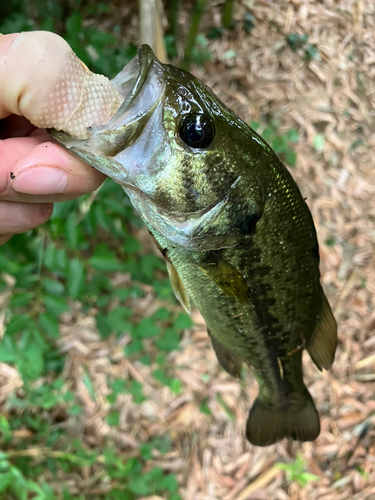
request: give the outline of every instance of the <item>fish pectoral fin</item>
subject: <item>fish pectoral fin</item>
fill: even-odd
[[[211,339],[212,345],[218,360],[223,369],[227,372],[234,377],[239,378],[241,377],[242,366],[243,362],[240,360],[233,357],[226,348],[211,335],[208,329],[208,333]]]
[[[291,438],[298,441],[312,441],[316,439],[320,432],[320,423],[318,414],[312,399],[307,389],[305,388],[301,394],[290,394],[287,398],[283,405],[274,404],[268,404],[259,396],[255,401],[248,417],[246,432],[247,439],[254,445],[259,446],[269,446],[285,438]]]
[[[220,258],[200,262],[199,266],[206,275],[228,296],[236,299],[242,303],[248,301],[250,294],[250,288],[246,281],[236,268],[219,257]]]
[[[329,369],[333,363],[335,352],[337,345],[337,325],[329,304],[324,294],[323,295],[323,299],[322,306],[318,321],[313,332],[310,340],[307,345],[307,349],[313,361],[320,370],[325,369]]]
[[[187,313],[190,314],[191,310],[190,299],[174,265],[168,260],[166,260],[167,269],[172,287],[176,297],[179,301]]]

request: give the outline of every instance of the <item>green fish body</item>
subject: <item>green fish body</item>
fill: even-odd
[[[159,62],[148,46],[142,46],[138,55],[112,82],[124,96],[124,103],[108,125],[90,128],[87,141],[77,140],[61,132],[51,131],[54,138],[74,154],[121,184],[148,227],[165,258],[172,285],[178,298],[186,310],[190,312],[190,300],[199,309],[207,324],[207,328],[220,364],[233,376],[240,377],[243,362],[251,366],[259,386],[259,395],[250,411],[246,434],[252,444],[263,446],[272,444],[286,437],[302,441],[314,440],[320,432],[319,418],[311,397],[303,382],[302,351],[306,348],[317,367],[328,369],[333,361],[337,341],[336,324],[320,283],[318,242],[311,214],[294,180],[268,144],[219,100],[212,91],[187,72]]]

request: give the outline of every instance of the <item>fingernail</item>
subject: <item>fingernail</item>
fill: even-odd
[[[67,177],[64,171],[60,169],[45,166],[38,166],[22,171],[15,175],[12,184],[14,190],[21,193],[29,194],[42,195],[59,194],[63,192],[67,184]]]

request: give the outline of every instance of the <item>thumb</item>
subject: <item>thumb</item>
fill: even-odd
[[[107,78],[102,75],[93,74],[78,58],[62,38],[52,33],[40,31],[41,32],[26,32],[0,36],[0,119],[13,114],[26,117],[32,124],[39,128],[53,128],[67,132],[77,138],[83,139],[87,137],[86,127],[107,123],[122,103],[123,99]]]

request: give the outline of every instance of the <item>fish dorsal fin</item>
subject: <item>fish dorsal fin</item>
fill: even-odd
[[[168,260],[166,260],[167,269],[172,287],[176,297],[179,301],[187,313],[191,313],[190,299],[174,265]]]
[[[329,369],[333,363],[337,342],[337,325],[329,304],[324,294],[323,295],[322,306],[317,323],[311,337],[311,339],[307,346],[307,349],[313,361],[319,369]]]
[[[199,266],[206,275],[228,296],[236,299],[240,302],[245,302],[249,299],[250,293],[249,287],[246,281],[236,268],[221,258],[217,258],[210,261],[205,261],[200,263]]]

